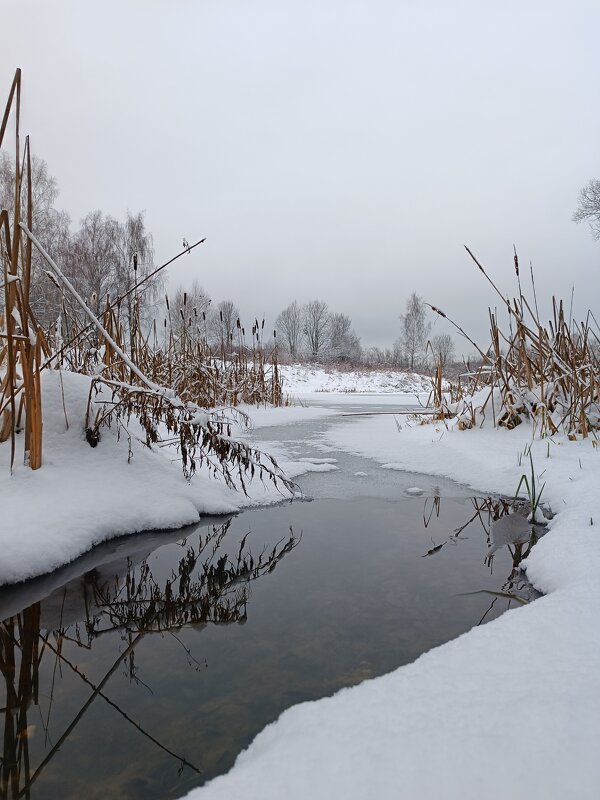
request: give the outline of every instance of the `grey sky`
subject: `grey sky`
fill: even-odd
[[[523,265],[533,261],[540,294],[569,294],[573,282],[580,307],[598,306],[600,246],[583,226],[570,222],[580,187],[592,177],[600,177],[599,2],[411,2],[407,0],[269,0],[34,2],[2,2],[3,42],[0,54],[0,79],[6,93],[16,65],[24,71],[24,128],[31,134],[34,151],[46,159],[61,188],[60,204],[76,219],[95,207],[115,215],[144,208],[160,261],[177,251],[184,236],[190,241],[206,236],[208,241],[171,271],[170,284],[198,279],[216,301],[230,296],[247,316],[266,313],[270,319],[294,298],[302,302],[317,296],[352,316],[364,344],[388,344],[398,335],[398,315],[412,289],[437,304],[477,336],[486,336],[486,305],[496,302],[461,246],[468,243],[506,290],[513,289],[512,246],[515,242]]]

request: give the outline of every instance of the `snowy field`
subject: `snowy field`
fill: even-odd
[[[348,371],[329,369],[314,365],[281,365],[280,370],[283,380],[283,392],[293,397],[317,392],[330,393],[342,393],[393,394],[406,393],[412,395],[431,391],[431,382],[429,378],[415,373],[390,370],[361,372],[352,370]]]

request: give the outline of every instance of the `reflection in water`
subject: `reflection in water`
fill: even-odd
[[[518,566],[541,531],[525,538],[514,508],[504,500],[427,499],[319,501],[254,511],[220,525],[200,528],[182,540],[183,534],[148,535],[92,554],[71,569],[69,583],[59,576],[0,591],[0,664],[7,701],[0,686],[0,714],[4,715],[4,741],[0,769],[0,798],[162,798],[179,798],[195,785],[226,771],[255,734],[293,703],[316,699],[414,660],[419,654],[499,614],[508,604],[535,597]],[[248,525],[253,525],[269,542],[289,528],[290,534],[275,545],[249,548]],[[303,530],[302,546],[295,550],[299,541],[292,530]],[[478,595],[472,590],[493,594],[492,603]],[[114,552],[127,554],[116,562]]]
[[[467,594],[483,593],[495,596],[488,608],[477,624],[482,624],[499,598],[503,598],[525,604],[539,595],[525,578],[520,566],[521,562],[528,557],[532,548],[545,531],[543,525],[531,523],[528,519],[529,508],[524,502],[490,497],[484,498],[471,498],[474,513],[443,542],[435,544],[422,557],[432,556],[441,551],[443,547],[458,544],[473,523],[479,523],[485,534],[488,547],[484,562],[493,573],[494,553],[506,546],[512,560],[512,568],[508,577],[499,590],[494,591],[485,589]],[[429,527],[432,518],[439,518],[442,500],[439,496],[425,499],[423,518],[425,528]]]
[[[242,624],[246,621],[250,582],[273,570],[300,542],[291,529],[287,540],[278,542],[269,552],[254,557],[246,546],[247,534],[232,558],[218,551],[231,524],[231,519],[221,526],[214,526],[195,546],[184,541],[185,553],[168,578],[156,579],[146,560],[136,567],[127,559],[125,574],[114,576],[111,581],[104,580],[95,569],[87,572],[76,596],[69,595],[69,586],[64,587],[59,619],[55,629],[43,630],[40,601],[0,623],[0,667],[6,686],[6,705],[0,711],[4,716],[4,744],[1,766],[0,798],[30,797],[32,785],[75,729],[98,696],[119,713],[121,717],[156,746],[180,762],[180,770],[186,767],[200,773],[200,769],[182,755],[174,752],[149,733],[108,697],[103,688],[121,665],[125,666],[131,680],[138,680],[134,653],[142,638],[150,634],[174,633],[187,624],[200,629],[208,625]],[[33,769],[30,760],[29,741],[36,728],[28,719],[29,708],[40,704],[39,689],[40,664],[46,652],[54,660],[52,685],[46,716],[42,718],[47,740],[54,698],[55,678],[67,668],[91,690],[91,694],[40,763]],[[122,633],[126,646],[98,682],[93,682],[62,652],[65,642],[73,642],[80,648],[91,650],[94,640],[116,630]],[[83,607],[82,624],[64,625],[63,617],[67,600],[71,611],[74,606]]]

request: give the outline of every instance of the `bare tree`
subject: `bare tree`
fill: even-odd
[[[32,155],[32,229],[43,245],[58,261],[96,313],[101,313],[108,298],[115,300],[153,270],[153,247],[151,235],[146,231],[143,213],[132,214],[128,211],[122,223],[98,210],[89,213],[81,222],[79,230],[71,236],[69,215],[54,207],[58,194],[57,180],[50,174],[45,160]],[[31,305],[39,322],[47,328],[57,321],[63,307],[63,298],[60,290],[47,276],[45,263],[35,247],[32,253]],[[122,308],[131,337],[135,332],[135,325],[146,321],[152,305],[158,300],[163,278],[156,276],[145,283],[143,292],[130,294],[124,298]],[[13,213],[15,168],[13,161],[6,153],[0,153],[0,206]],[[27,208],[27,181],[23,180],[21,208]]]
[[[431,327],[431,323],[426,323],[425,316],[425,308],[422,299],[414,291],[406,303],[406,312],[401,318],[401,338],[404,352],[407,358],[408,364],[411,370],[414,369],[415,364],[419,359],[423,352],[429,332]]]
[[[211,299],[196,279],[188,290],[180,285],[175,291],[174,295],[169,299],[169,311],[173,333],[179,338],[185,336],[193,342],[199,341],[208,337],[207,320]]]
[[[116,244],[118,223],[111,216],[105,215],[98,209],[89,213],[81,220],[80,227],[71,240],[67,256],[67,268],[69,276],[92,310],[97,315],[103,310],[108,298],[117,296],[119,287],[115,268],[119,258]]]
[[[278,336],[289,352],[292,359],[296,359],[298,355],[300,347],[302,332],[302,311],[297,302],[294,301],[280,313],[276,320],[275,326]]]
[[[329,315],[327,303],[317,300],[312,300],[303,307],[303,333],[305,337],[309,353],[311,357],[316,358],[320,355],[326,343],[328,334],[329,324]]]
[[[210,329],[214,342],[229,344],[232,340],[233,334],[236,329],[240,314],[239,310],[231,300],[222,300],[213,311],[210,322]]]
[[[358,361],[361,355],[361,350],[360,341],[352,329],[352,322],[349,316],[342,313],[331,313],[329,319],[329,328],[328,357],[332,360],[341,362]]]
[[[591,230],[592,234],[595,239],[600,239],[600,180],[595,179],[591,179],[581,190],[579,195],[578,206],[572,218],[574,222],[578,223],[583,221],[587,221]]]
[[[47,162],[33,154],[32,159],[32,230],[47,250],[61,261],[68,244],[70,219],[66,212],[57,210],[54,206],[59,193],[57,181],[49,172]],[[32,281],[30,295],[31,306],[39,322],[48,327],[56,318],[60,309],[60,292],[45,275],[45,264],[35,247],[32,253]],[[3,151],[0,155],[0,208],[9,210],[9,218],[13,219],[14,201],[15,165],[13,159]],[[22,210],[27,208],[27,183],[23,180],[21,203]]]
[[[443,370],[449,362],[451,362],[454,356],[454,342],[452,336],[449,334],[438,334],[431,339],[431,347],[436,363],[440,362]]]
[[[153,268],[153,248],[151,235],[146,231],[142,212],[134,215],[128,212],[124,224],[96,209],[88,214],[81,220],[79,228],[70,239],[65,255],[66,269],[73,282],[95,313],[101,313],[109,300],[114,301],[125,294],[138,281],[150,273]],[[139,296],[131,294],[124,301],[127,321],[131,331],[134,305],[138,301],[144,309],[157,299],[161,284],[160,278],[145,284],[143,293]]]

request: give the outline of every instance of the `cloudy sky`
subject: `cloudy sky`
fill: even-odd
[[[23,67],[23,121],[36,153],[47,161],[61,188],[60,204],[76,220],[95,207],[117,216],[144,208],[160,261],[178,252],[183,238],[208,240],[170,272],[171,285],[199,280],[214,300],[232,298],[246,317],[265,314],[270,320],[293,299],[303,302],[316,297],[351,315],[364,344],[389,344],[399,333],[399,316],[411,291],[440,306],[478,337],[486,336],[486,306],[496,301],[462,249],[468,243],[505,291],[513,291],[512,248],[515,243],[523,266],[533,262],[539,294],[568,296],[574,283],[577,309],[599,305],[600,246],[583,226],[570,222],[582,184],[600,175],[600,6],[599,2],[402,0],[131,0],[93,2],[3,0],[0,81],[7,92],[16,66]]]

